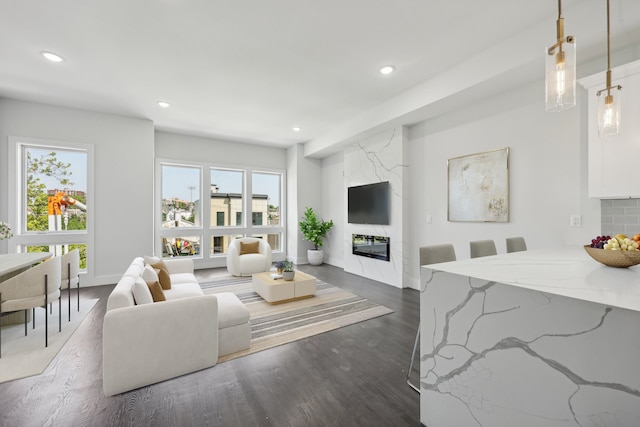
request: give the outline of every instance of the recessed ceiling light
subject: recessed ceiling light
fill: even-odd
[[[382,74],[386,75],[392,73],[395,69],[395,67],[390,65],[388,65],[380,68],[379,72]]]
[[[169,108],[170,106],[171,105],[167,102],[163,101],[158,101],[157,104],[160,107],[165,108]]]
[[[44,51],[40,53],[43,57],[52,62],[59,63],[64,61],[64,59],[60,56],[56,54],[51,52]]]
[[[294,127],[291,129],[295,132],[298,132],[302,130],[302,128],[300,127],[296,127],[298,126]]]

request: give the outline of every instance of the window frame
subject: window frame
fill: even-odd
[[[162,252],[162,237],[200,236],[200,254],[184,258],[192,258],[196,264],[205,267],[216,267],[223,266],[226,259],[226,253],[212,253],[215,237],[231,239],[241,236],[280,234],[280,248],[273,249],[273,254],[284,254],[286,250],[284,243],[286,239],[286,199],[285,195],[286,181],[286,171],[281,169],[255,168],[248,166],[242,166],[164,158],[156,158],[155,171],[156,190],[154,192],[154,236],[155,241],[154,246],[156,253],[160,256]],[[194,195],[193,200],[202,200],[210,196],[211,186],[211,169],[218,169],[243,172],[242,207],[242,214],[243,220],[241,225],[221,226],[212,223],[211,203],[201,203],[201,224],[197,227],[185,227],[169,229],[163,229],[161,220],[162,196],[162,165],[169,165],[189,167],[200,167],[202,171],[200,187],[201,191],[199,195]],[[246,219],[252,217],[252,173],[263,173],[280,175],[280,224],[276,226],[263,225],[254,226]],[[231,224],[237,223],[235,215]]]
[[[12,226],[14,235],[8,242],[8,253],[14,253],[18,251],[25,252],[28,246],[41,246],[81,244],[86,245],[86,273],[92,277],[95,269],[94,256],[95,252],[94,243],[95,236],[94,232],[95,214],[94,204],[95,196],[95,181],[94,177],[95,163],[94,146],[90,144],[64,141],[24,137],[8,136],[8,156],[9,164],[8,194],[9,200],[19,200],[15,207],[8,210],[8,220]],[[27,206],[26,189],[26,156],[23,156],[23,147],[31,147],[49,150],[82,151],[86,153],[86,226],[86,230],[58,231],[27,231],[25,222]]]
[[[192,169],[199,169],[199,181],[200,191],[202,192],[204,180],[204,166],[200,163],[166,159],[162,161],[157,158],[155,168],[155,180],[154,203],[153,216],[154,214],[154,244],[156,256],[163,257],[163,251],[164,239],[172,239],[188,237],[196,237],[200,239],[200,254],[185,256],[185,257],[197,259],[202,257],[204,245],[203,223],[208,213],[209,206],[202,206],[200,214],[200,219],[196,218],[195,223],[200,222],[200,224],[193,227],[163,227],[162,215],[163,191],[163,166],[191,168]],[[201,196],[197,194],[193,197],[198,198]]]

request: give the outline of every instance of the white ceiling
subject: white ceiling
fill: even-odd
[[[486,71],[480,79],[495,87],[509,70],[530,69],[521,79],[542,78],[544,71],[544,46],[555,42],[556,0],[431,0],[0,0],[0,96],[151,119],[159,130],[280,146],[324,139],[372,109],[417,92],[415,88],[446,87],[439,100],[457,93],[455,86],[476,85],[482,82],[466,80],[481,67]],[[602,58],[602,69],[606,68],[606,0],[565,0],[562,4],[567,33],[576,36],[579,60]],[[612,20],[612,47],[617,48],[640,43],[640,0],[611,0]],[[40,56],[41,51],[53,51],[66,59],[62,64],[49,63]],[[379,67],[392,63],[397,71],[387,77],[378,73]],[[433,102],[427,98],[408,108],[413,110]],[[453,69],[464,70],[437,87]],[[368,118],[366,126],[374,127],[382,119]],[[163,110],[155,104],[162,99],[172,106]],[[293,125],[303,127],[301,132],[292,132]],[[502,60],[494,60],[497,51]],[[344,132],[335,138],[349,136]]]

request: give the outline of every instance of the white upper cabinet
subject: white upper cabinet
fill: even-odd
[[[606,137],[602,140],[598,134],[597,120],[598,100],[596,92],[606,87],[606,78],[605,71],[579,80],[580,84],[588,91],[588,196],[594,198],[640,198],[640,60],[616,68],[612,69],[612,85],[618,84],[622,86],[621,134]]]

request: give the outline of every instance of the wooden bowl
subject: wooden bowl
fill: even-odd
[[[640,264],[640,251],[607,250],[589,247],[591,245],[585,245],[584,248],[587,253],[595,260],[607,266],[621,268],[625,268]]]

